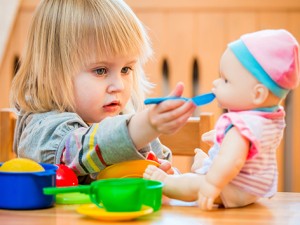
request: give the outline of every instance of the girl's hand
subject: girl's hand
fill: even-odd
[[[148,116],[149,122],[153,129],[162,134],[171,134],[176,132],[183,127],[186,123],[188,119],[193,113],[197,106],[191,101],[175,100],[167,100],[160,103],[149,108]],[[182,83],[178,83],[175,89],[170,95],[173,96],[181,96],[184,88]]]
[[[129,134],[137,150],[144,147],[156,138],[161,134],[170,134],[174,133],[183,127],[196,108],[196,105],[191,101],[186,102],[182,100],[167,100],[155,105],[153,105],[147,109],[137,113],[132,116],[129,122],[128,127]],[[183,83],[178,83],[176,87],[172,93],[173,96],[181,96],[183,92]]]

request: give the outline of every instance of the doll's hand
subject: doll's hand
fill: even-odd
[[[204,159],[208,157],[208,156],[205,152],[198,148],[197,147],[194,151],[195,153],[194,160],[193,164],[191,168],[191,171],[194,172],[198,169],[202,167]]]
[[[214,143],[214,142],[216,135],[216,131],[214,130],[210,130],[212,131],[209,131],[203,134],[201,138],[203,142],[204,142],[210,145],[211,147]]]
[[[167,160],[157,158],[157,157],[153,151],[149,151],[149,152],[146,158],[147,160],[151,160],[160,163],[159,168],[164,171],[168,174],[174,174],[174,171],[170,162]]]
[[[149,165],[146,169],[143,175],[144,178],[152,180],[157,180],[163,182],[164,182],[165,178],[167,177],[167,173],[164,172],[164,171],[157,167],[152,165]]]
[[[201,183],[201,187],[199,187],[198,194],[198,206],[203,210],[211,210],[213,207],[215,199],[220,195],[221,191],[222,190],[218,188],[212,184],[207,181],[205,176],[201,176],[200,180],[201,179],[203,179]]]
[[[158,161],[160,164],[159,168],[165,172],[165,173],[170,174],[174,174],[174,171],[171,164],[168,160],[158,159]]]
[[[156,130],[158,133],[167,134],[171,134],[176,132],[185,125],[188,119],[193,113],[196,107],[196,106],[192,101],[174,100],[166,100],[156,105],[150,106],[148,113],[149,122],[152,128]],[[184,88],[182,83],[178,83],[175,89],[170,95],[173,96],[181,96],[183,92],[183,88]]]

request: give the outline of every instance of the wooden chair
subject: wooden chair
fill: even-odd
[[[0,109],[0,162],[3,162],[15,157],[15,156],[12,149],[14,132],[14,129],[16,121],[16,114],[10,109]]]
[[[172,135],[161,135],[160,138],[161,142],[166,146],[172,150],[173,156],[173,165],[178,168],[182,172],[189,172],[191,166],[193,162],[193,156],[195,155],[194,150],[195,148],[199,148],[206,152],[209,150],[209,145],[201,141],[202,134],[213,129],[214,129],[214,117],[213,113],[202,112],[199,117],[191,117],[188,122],[181,130],[176,133]]]

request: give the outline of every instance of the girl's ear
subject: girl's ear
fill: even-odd
[[[259,83],[260,84],[256,84],[253,90],[253,103],[256,105],[260,105],[264,103],[267,99],[269,95],[269,89],[265,86],[264,85]]]

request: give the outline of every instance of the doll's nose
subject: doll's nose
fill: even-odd
[[[217,79],[215,79],[212,83],[215,88],[218,84],[220,80],[219,78]]]

